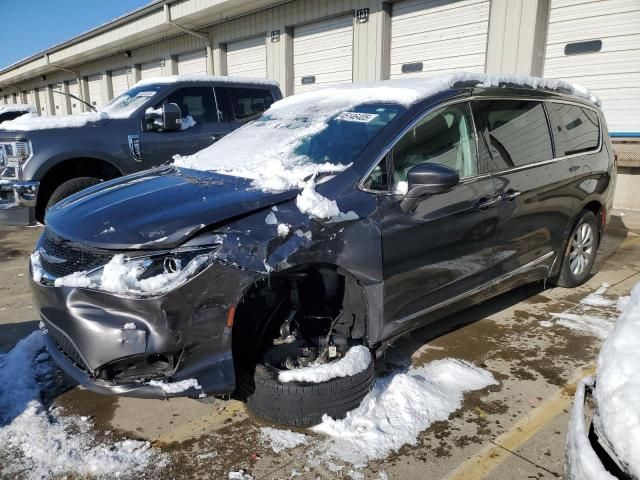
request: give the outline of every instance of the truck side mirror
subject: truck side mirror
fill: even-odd
[[[148,109],[145,114],[145,119],[148,129],[152,130],[167,131],[177,131],[181,130],[182,124],[182,116],[181,111],[178,105],[174,103],[167,103],[162,105],[160,109]]]

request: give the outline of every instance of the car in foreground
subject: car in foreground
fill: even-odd
[[[189,154],[205,148],[264,111],[282,96],[275,81],[245,78],[185,75],[145,79],[94,112],[84,114],[39,117],[34,114],[20,117],[0,124],[0,150],[7,152],[4,164],[0,166],[0,224],[25,225],[42,222],[47,208],[70,195],[95,184],[168,162],[174,154]]]
[[[528,282],[541,280],[572,288],[587,279],[612,202],[615,179],[614,157],[602,112],[590,95],[565,83],[534,78],[503,79],[481,75],[455,74],[441,77],[335,87],[288,98],[276,103],[262,116],[193,156],[177,157],[175,163],[94,186],[53,206],[31,261],[32,286],[48,348],[57,363],[82,385],[97,392],[156,398],[240,394],[254,412],[275,422],[303,425],[318,423],[324,413],[338,418],[359,404],[374,381],[371,352],[380,353],[393,339],[451,313]]]

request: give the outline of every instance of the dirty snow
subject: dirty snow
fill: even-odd
[[[597,290],[581,300],[580,303],[585,305],[597,307],[605,307],[610,306],[616,303],[615,300],[608,299],[603,296],[611,285],[605,282]]]
[[[294,448],[298,446],[306,444],[308,440],[307,436],[303,434],[294,432],[290,430],[281,430],[269,427],[264,427],[260,429],[261,440],[266,443],[276,454],[286,449]]]
[[[370,460],[383,458],[407,444],[415,445],[419,434],[435,421],[447,420],[452,412],[461,407],[464,392],[481,389],[497,383],[492,374],[467,362],[450,358],[432,362],[419,368],[412,367],[406,372],[377,380],[373,389],[364,399],[358,408],[348,413],[344,420],[335,420],[325,415],[321,424],[312,428],[315,432],[324,434],[329,437],[319,449],[325,457],[341,460],[356,466],[364,466]]]
[[[297,369],[281,371],[278,377],[279,381],[284,383],[293,381],[300,382],[318,383],[325,382],[334,378],[352,376],[364,371],[368,367],[372,360],[371,353],[367,347],[358,345],[353,347],[348,350],[344,357],[339,360],[324,364],[314,365]]]
[[[631,295],[612,332],[603,345],[597,363],[597,382],[594,396],[597,403],[600,430],[607,438],[619,459],[628,466],[633,477],[640,477],[640,378],[638,374],[638,365],[640,365],[640,282],[632,290]]]
[[[228,475],[228,480],[254,480],[254,477],[248,473],[243,470],[240,470],[236,471],[230,471]]]
[[[202,389],[197,380],[195,379],[187,379],[181,381],[168,383],[163,381],[158,381],[152,380],[148,382],[149,385],[158,387],[162,389],[165,393],[171,394],[175,394],[184,392],[191,389]]]
[[[103,112],[94,112],[92,113],[84,113],[72,115],[50,116],[45,116],[41,117],[34,114],[27,114],[19,117],[13,120],[2,122],[0,125],[0,129],[18,131],[29,131],[62,128],[70,128],[81,127],[109,118],[107,114]]]
[[[601,317],[590,315],[564,312],[562,313],[552,313],[556,325],[560,325],[569,329],[601,338],[601,339],[605,339],[613,329],[614,323],[611,321]]]
[[[70,475],[74,477],[97,476],[115,477],[123,474],[142,473],[150,465],[161,466],[166,463],[166,458],[146,442],[127,440],[110,443],[98,442],[91,431],[92,423],[87,417],[66,416],[58,409],[46,409],[41,400],[41,389],[46,388],[46,379],[52,375],[54,367],[48,358],[40,355],[44,345],[42,334],[37,330],[21,340],[10,352],[0,355],[0,457],[13,459],[10,463],[0,463],[0,475],[4,478],[24,478],[37,479]]]

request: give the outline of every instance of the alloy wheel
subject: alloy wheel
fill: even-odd
[[[594,234],[592,226],[587,223],[583,223],[576,229],[572,238],[569,259],[569,266],[573,275],[578,276],[582,275],[589,265],[594,253]]]

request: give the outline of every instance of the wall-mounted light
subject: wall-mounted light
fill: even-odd
[[[132,51],[128,50],[124,52],[124,56],[127,58],[130,58],[131,56],[131,52]]]

